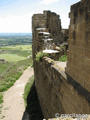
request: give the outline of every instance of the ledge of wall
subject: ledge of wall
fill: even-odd
[[[56,113],[65,114],[73,113],[82,114],[84,113],[89,114],[90,112],[90,93],[78,83],[71,78],[67,75],[66,74],[64,69],[55,63],[57,62],[49,58],[45,57],[42,61],[38,62],[35,62],[35,83],[37,91],[41,106],[42,110],[44,114],[45,118],[54,118]]]

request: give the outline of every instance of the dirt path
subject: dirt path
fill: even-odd
[[[21,77],[20,76],[19,80],[17,80],[13,87],[12,87],[7,91],[4,93],[4,101],[2,111],[2,120],[22,120],[23,113],[25,110],[25,108],[23,96],[25,86],[29,79],[33,74],[33,69],[29,67],[29,68],[25,70]]]

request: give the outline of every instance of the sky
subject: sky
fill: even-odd
[[[70,11],[70,7],[71,5],[76,3],[81,0],[0,0],[0,33],[31,33],[32,29],[32,15],[38,13],[42,13],[44,9],[45,10],[52,10],[50,11],[55,12],[59,15],[60,15],[61,22],[62,28],[68,28],[69,24],[69,15],[68,15]]]

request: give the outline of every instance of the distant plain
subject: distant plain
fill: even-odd
[[[18,81],[18,79],[26,68],[29,66],[32,66],[32,38],[27,36],[18,36],[18,40],[16,40],[17,38],[17,36],[12,36],[14,37],[9,36],[9,38],[5,36],[6,37],[0,37],[0,43],[3,43],[1,44],[0,45],[0,103],[4,102],[3,101],[3,92],[7,90],[14,84],[17,79]],[[12,41],[11,43],[13,44],[10,44],[10,42],[11,40]],[[27,40],[26,38],[28,38],[28,40]],[[25,38],[26,39],[26,43],[25,40]],[[10,41],[9,39],[10,37]],[[4,39],[6,40],[3,40]]]

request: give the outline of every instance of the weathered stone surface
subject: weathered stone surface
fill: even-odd
[[[90,92],[90,0],[81,0],[83,1],[79,2],[78,3],[71,6],[70,18],[70,22],[69,37],[69,50],[68,59],[67,68],[66,70],[69,75],[75,80],[79,83]]]
[[[33,51],[33,60],[35,57],[36,53],[44,49],[45,49],[46,46],[44,44],[44,37],[48,37],[52,39],[53,39],[53,43],[55,43],[51,46],[55,47],[53,46],[55,45],[56,48],[56,45],[55,44],[57,44],[61,45],[59,44],[61,43],[65,40],[66,41],[68,37],[68,30],[64,29],[62,31],[61,24],[61,20],[59,19],[59,15],[58,15],[55,13],[48,11],[44,11],[43,14],[37,14],[33,15],[32,20],[32,27],[33,41],[32,45]],[[43,34],[46,32],[51,33],[47,35],[47,36]],[[64,54],[62,50],[61,52],[61,55]]]
[[[36,35],[35,37],[36,32],[35,34],[36,28],[46,28],[46,32],[47,30],[50,34],[51,32],[51,35],[53,39],[55,44],[59,44],[64,41],[64,36],[62,31],[60,30],[62,30],[61,25],[61,21],[59,17],[59,15],[57,15],[57,14],[50,11],[44,11],[43,14],[37,14],[33,15],[32,20],[32,27],[33,39],[36,39]]]
[[[41,107],[44,114],[45,118],[54,118],[56,113],[65,114],[74,114],[72,113],[81,114],[89,114],[90,112],[90,40],[90,0],[83,0],[71,6],[70,20],[69,38],[69,42],[68,61],[67,64],[66,71],[59,66],[55,61],[49,58],[45,58],[41,61],[37,62],[35,60],[35,55],[38,51],[42,50],[43,44],[44,44],[42,40],[43,39],[43,35],[42,33],[38,34],[39,31],[49,32],[57,44],[56,37],[59,42],[57,43],[59,43],[63,40],[59,34],[61,35],[61,33],[66,32],[62,30],[60,25],[59,16],[54,13],[48,12],[45,11],[43,14],[35,15],[33,17],[33,51],[35,79],[35,84],[40,102]],[[38,30],[37,32],[37,28],[39,28]],[[39,29],[42,28],[42,30]],[[54,22],[57,21],[56,23]]]
[[[64,69],[60,66],[57,65],[55,61],[51,61],[53,60],[49,58],[44,58],[43,61],[41,61],[35,65],[35,83],[38,94],[38,95],[40,102],[42,110],[44,114],[45,118],[54,118],[56,113],[63,114],[74,114],[72,113],[81,114],[89,114],[90,112],[90,103],[89,105],[90,99],[90,94],[86,91],[74,81],[65,74]],[[88,100],[87,98],[88,96]]]
[[[60,117],[61,118],[57,118],[47,119],[50,120],[90,120],[90,115],[85,115],[87,116],[83,115],[82,116],[81,118],[78,114],[79,117],[71,118],[73,117],[68,117],[64,118]],[[44,119],[43,118],[43,120],[44,120]]]

